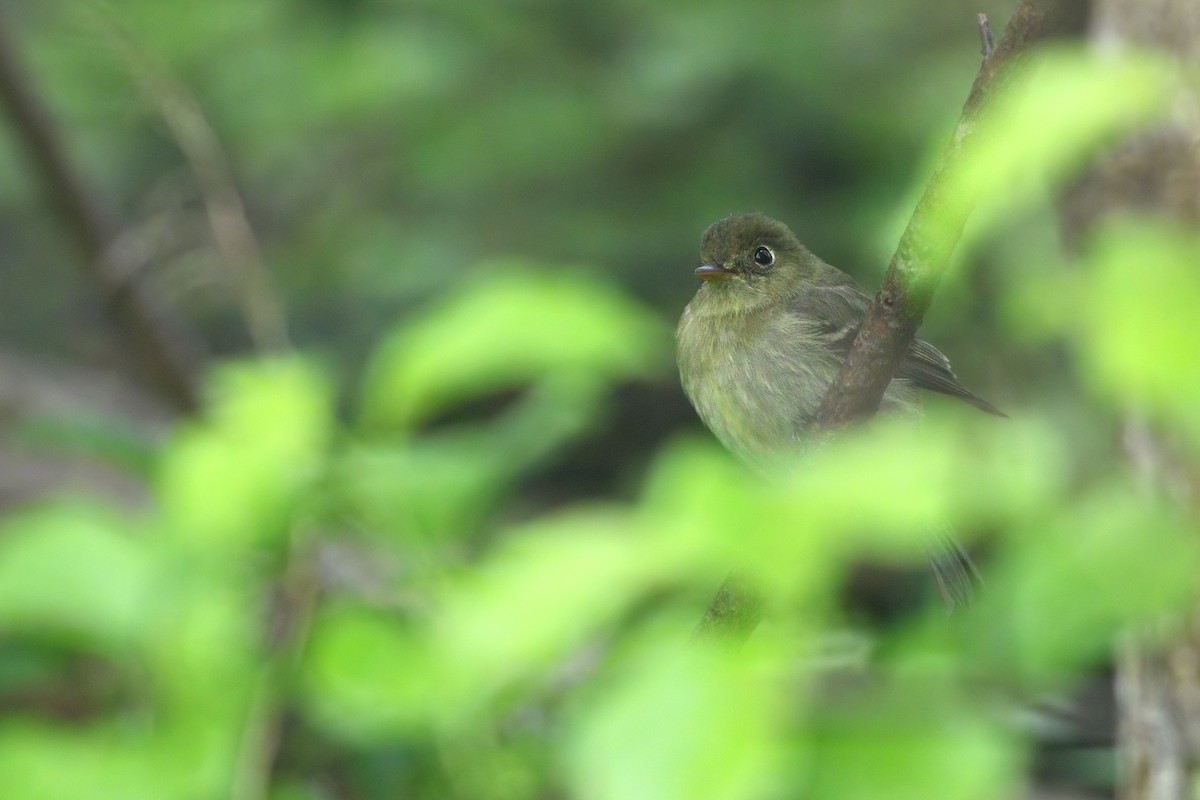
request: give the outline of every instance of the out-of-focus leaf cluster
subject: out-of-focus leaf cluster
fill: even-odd
[[[515,480],[596,423],[615,384],[662,374],[668,366],[669,328],[651,312],[604,283],[573,271],[495,264],[387,337],[374,356],[357,421],[348,428],[336,423],[329,380],[317,366],[296,358],[224,367],[211,382],[209,411],[177,429],[153,465],[155,507],[138,516],[75,500],[49,504],[7,520],[0,538],[0,629],[7,645],[0,655],[0,694],[25,710],[0,724],[0,773],[33,797],[63,797],[83,789],[97,797],[239,796],[246,786],[265,785],[285,707],[301,708],[317,728],[358,741],[427,718],[440,694],[447,716],[481,703],[563,649],[560,640],[608,594],[572,577],[580,558],[617,580],[633,568],[605,525],[586,538],[583,522],[545,524],[565,529],[556,552],[534,547],[486,570],[471,567],[464,548],[474,534],[497,527]],[[67,682],[80,670],[101,683],[103,705],[64,711],[82,719],[55,719],[39,698],[73,694]],[[517,399],[481,419],[439,423],[430,416],[503,390]],[[340,541],[374,559],[363,578],[342,575],[328,560]],[[437,652],[415,629],[435,606],[451,623]],[[564,614],[515,620],[531,604],[556,603]],[[480,687],[474,657],[485,652],[493,679]],[[406,595],[416,602],[408,623],[392,606]],[[608,599],[617,613],[633,599],[616,592]],[[398,658],[380,658],[379,647],[395,647]],[[507,641],[508,656],[499,655],[496,638]],[[583,626],[573,638],[581,643],[592,628]],[[356,673],[378,667],[374,678]]]

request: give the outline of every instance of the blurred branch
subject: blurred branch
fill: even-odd
[[[229,796],[231,800],[263,800],[271,795],[271,780],[284,736],[284,719],[287,708],[288,687],[294,684],[304,656],[321,587],[316,573],[315,552],[295,536],[290,544],[286,562],[275,587],[268,641],[269,655],[260,667],[237,754]]]
[[[1200,774],[1200,611],[1194,608],[1189,616],[1164,620],[1156,630],[1129,632],[1117,646],[1116,696],[1120,766],[1118,796],[1127,800],[1179,800],[1194,797]],[[1109,216],[1146,214],[1200,232],[1200,153],[1195,144],[1200,115],[1200,90],[1193,81],[1180,81],[1170,117],[1132,133],[1089,167],[1063,197],[1060,208],[1063,235],[1068,246],[1076,250]],[[1152,51],[1181,65],[1181,74],[1193,74],[1200,65],[1200,6],[1193,0],[1096,0],[1091,40],[1108,55],[1130,50]],[[1179,433],[1155,424],[1136,408],[1128,408],[1122,421],[1121,443],[1127,463],[1148,495],[1167,499],[1173,506],[1200,513],[1200,466],[1181,444]]]
[[[1182,621],[1167,620],[1148,635],[1133,631],[1118,642],[1114,693],[1117,701],[1120,762],[1120,797],[1130,800],[1185,800],[1192,797],[1200,771],[1200,672],[1200,613]],[[1139,414],[1130,412],[1123,423],[1122,444],[1132,469],[1147,494],[1167,496],[1182,506],[1196,508],[1197,476],[1171,442],[1167,441]]]
[[[1054,38],[1082,33],[1087,21],[1088,0],[1021,0],[990,57],[984,60],[965,103],[958,124],[910,218],[875,299],[842,368],[828,390],[815,416],[819,424],[828,430],[874,414],[899,362],[912,343],[971,211],[971,203],[953,203],[947,192],[950,178],[959,167],[976,133],[978,113],[990,97],[1001,91],[1036,46]]]
[[[140,372],[178,411],[192,412],[199,406],[196,374],[201,351],[197,341],[130,272],[113,263],[112,247],[118,229],[75,164],[49,112],[24,69],[7,34],[12,27],[0,21],[0,102],[9,116],[16,137],[26,151],[49,200],[64,223],[82,255],[81,267],[99,294],[106,314],[121,341],[127,345]]]
[[[237,188],[229,158],[197,99],[183,84],[175,79],[164,64],[155,62],[123,31],[116,27],[107,13],[101,24],[139,88],[159,113],[187,162],[200,190],[213,240],[222,260],[232,274],[236,295],[251,338],[259,351],[279,352],[288,349],[288,334],[282,303],[274,290],[240,192]]]

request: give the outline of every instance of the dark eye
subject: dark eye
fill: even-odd
[[[760,246],[755,250],[753,258],[756,264],[764,267],[768,267],[772,265],[775,259],[774,255],[770,249],[764,246]]]

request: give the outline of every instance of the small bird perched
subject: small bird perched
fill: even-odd
[[[702,234],[701,265],[694,272],[703,282],[681,317],[677,331],[677,359],[684,391],[704,422],[727,448],[752,465],[766,467],[778,456],[794,452],[810,431],[814,415],[864,321],[871,300],[849,276],[819,259],[801,244],[788,227],[762,214],[732,215],[713,224]],[[917,338],[900,365],[882,400],[881,411],[916,411],[920,403],[915,388],[924,388],[957,397],[993,415],[1004,414],[960,384],[946,357],[932,345]]]
[[[703,282],[682,315],[677,330],[677,359],[684,391],[703,421],[727,449],[762,471],[801,448],[812,431],[813,418],[827,390],[839,370],[867,314],[871,300],[848,275],[822,261],[802,245],[787,226],[760,213],[733,215],[710,225],[701,240],[701,265],[694,272]],[[914,341],[883,396],[880,411],[916,413],[919,407],[918,387],[957,397],[993,415],[1004,414],[960,384],[946,357],[932,345],[919,339]],[[939,586],[955,595],[969,579],[970,563],[956,545],[946,542],[933,557]]]

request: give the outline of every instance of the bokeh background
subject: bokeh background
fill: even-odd
[[[699,234],[710,221],[737,211],[760,210],[787,221],[815,251],[872,287],[877,285],[931,159],[956,118],[979,62],[974,6],[933,3],[486,3],[480,4],[313,2],[217,2],[183,9],[155,3],[10,3],[7,34],[90,191],[118,222],[132,264],[214,357],[238,356],[256,349],[243,303],[242,263],[216,244],[204,205],[218,193],[204,156],[190,160],[168,105],[194,103],[224,163],[218,170],[237,189],[292,345],[331,364],[351,394],[372,346],[398,320],[503,258],[540,270],[583,269],[613,279],[673,323],[693,291]],[[106,334],[95,287],[82,280],[75,237],[54,214],[19,142],[9,132],[1,154],[5,284],[0,300],[0,340],[15,354],[50,363],[111,368],[129,360]],[[620,404],[610,432],[590,442],[570,492],[609,490],[657,442],[694,421],[666,369],[656,385],[640,387]],[[993,335],[988,271],[980,268],[958,276],[928,324],[971,386],[999,401],[1019,396],[1019,388],[1000,388],[1005,344]],[[1014,3],[1002,2],[988,12],[1004,21]]]

